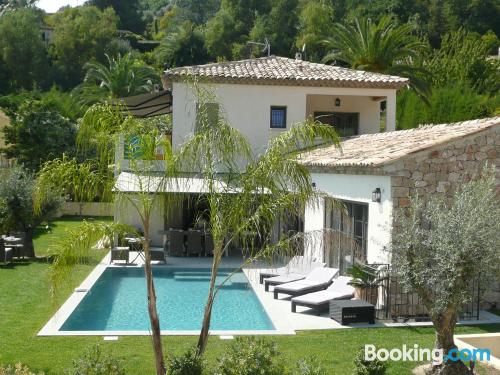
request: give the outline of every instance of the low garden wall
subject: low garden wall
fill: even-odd
[[[57,216],[97,216],[95,217],[113,216],[113,203],[107,202],[65,202],[60,209]]]

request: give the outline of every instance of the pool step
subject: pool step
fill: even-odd
[[[202,271],[176,271],[178,272],[173,272],[174,276],[183,275],[195,275],[206,276],[210,277],[211,273],[210,272]],[[218,274],[219,278],[221,276],[227,276],[230,274],[227,272],[219,272]]]
[[[206,276],[184,275],[175,275],[174,278],[175,280],[182,281],[208,281],[210,280],[210,276]]]

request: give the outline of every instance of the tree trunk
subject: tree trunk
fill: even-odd
[[[436,331],[435,349],[443,349],[443,356],[447,356],[449,351],[457,348],[454,342],[454,330],[457,320],[457,310],[454,308],[449,308],[442,313],[432,317],[432,321]],[[448,360],[439,365],[433,365],[429,373],[435,375],[463,375],[474,374],[461,360],[455,361]]]
[[[203,321],[197,346],[197,355],[201,356],[204,352],[208,341],[212,310],[214,299],[215,283],[217,275],[219,263],[218,254],[215,250],[211,273],[211,277],[209,291],[205,308]]]
[[[25,231],[25,238],[23,242],[23,250],[25,255],[29,258],[35,258],[35,252],[33,238],[33,229],[30,228]]]
[[[148,305],[148,309],[152,334],[152,339],[155,359],[156,375],[165,375],[166,371],[163,354],[160,325],[156,304],[156,296],[152,271],[149,238],[149,225],[144,222],[144,233],[145,239],[144,243],[145,265],[144,267],[147,284]]]

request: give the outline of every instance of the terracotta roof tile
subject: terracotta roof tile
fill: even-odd
[[[414,129],[373,134],[369,134],[346,138],[341,143],[341,149],[330,146],[322,146],[302,154],[300,158],[303,164],[310,166],[331,168],[338,167],[375,167],[390,163],[414,153],[485,130],[492,127],[500,126],[500,116],[495,117],[448,124],[430,125],[424,125]]]
[[[178,81],[190,74],[212,82],[229,83],[289,85],[336,87],[400,88],[408,84],[409,80],[406,78],[345,68],[276,56],[267,57],[244,60],[183,67],[171,69],[164,72],[164,79],[172,81]]]

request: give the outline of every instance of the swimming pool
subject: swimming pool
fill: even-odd
[[[102,274],[58,331],[148,331],[150,327],[147,305],[146,285],[143,268],[108,267]],[[190,268],[172,268],[158,267],[153,270],[157,299],[157,306],[162,330],[179,331],[200,330],[202,321],[205,301],[208,293],[210,274],[210,269]],[[244,273],[240,271],[234,274],[218,293],[214,304],[211,323],[211,330],[250,330],[254,331],[265,330],[275,330],[274,326],[249,283]],[[229,274],[231,270],[221,269],[215,283],[220,284]]]

